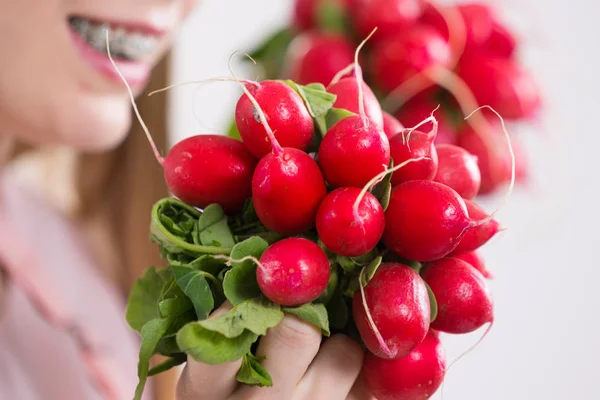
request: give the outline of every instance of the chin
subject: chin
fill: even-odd
[[[112,150],[124,141],[129,131],[131,124],[131,110],[128,98],[122,94],[113,96],[101,96],[84,99],[77,102],[78,106],[66,115],[56,128],[60,133],[57,138],[61,145],[67,146],[83,152],[100,152]]]

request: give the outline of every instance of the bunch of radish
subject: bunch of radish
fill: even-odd
[[[356,50],[349,77],[339,79],[327,88],[319,83],[301,85],[293,81],[266,80],[262,81],[236,80],[243,90],[235,108],[235,121],[241,140],[219,135],[195,135],[176,144],[164,158],[152,144],[174,198],[161,199],[152,210],[151,235],[169,266],[150,270],[135,284],[128,302],[127,319],[132,328],[140,332],[142,340],[136,398],[140,398],[147,377],[184,362],[188,357],[213,365],[243,359],[237,379],[246,385],[270,386],[273,382],[254,353],[258,340],[288,312],[319,327],[325,336],[340,331],[360,341],[368,352],[363,373],[366,385],[377,399],[415,400],[429,398],[438,388],[445,377],[446,361],[439,335],[468,333],[493,322],[492,298],[486,280],[490,275],[477,251],[500,230],[498,222],[472,201],[480,185],[481,174],[474,156],[462,148],[449,144],[434,146],[439,127],[434,108],[414,127],[406,129],[384,112],[370,87],[364,81],[358,59],[363,42]],[[165,362],[149,371],[149,357],[158,353],[168,357]],[[228,300],[234,308],[217,317],[209,318],[211,312]],[[505,146],[512,152],[507,134]]]
[[[435,144],[451,144],[461,147],[476,156],[481,175],[481,184],[477,189],[478,194],[495,193],[511,181],[510,155],[503,143],[502,131],[491,114],[486,113],[469,121],[464,121],[465,114],[481,105],[490,105],[511,123],[531,121],[538,116],[541,104],[540,92],[533,78],[518,59],[519,39],[503,21],[493,7],[485,3],[438,4],[436,0],[295,0],[291,25],[277,32],[251,54],[267,78],[291,79],[300,84],[319,82],[330,88],[338,72],[353,61],[353,48],[375,27],[379,29],[364,50],[365,81],[371,85],[386,111],[405,127],[413,126],[428,116],[434,107],[441,106],[437,115],[439,126]],[[517,180],[524,180],[527,176],[527,164],[517,139],[513,138],[517,162]]]

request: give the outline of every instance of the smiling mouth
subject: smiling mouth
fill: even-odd
[[[70,28],[93,49],[102,54],[107,54],[106,39],[107,31],[109,35],[109,43],[111,55],[116,58],[127,61],[138,61],[146,59],[158,51],[159,47],[159,35],[139,30],[133,29],[117,24],[109,24],[91,20],[81,17],[70,17],[69,22]]]

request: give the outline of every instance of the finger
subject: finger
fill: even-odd
[[[280,324],[268,331],[266,336],[261,339],[257,351],[257,355],[267,357],[261,364],[272,376],[273,386],[261,388],[255,387],[241,387],[238,394],[240,399],[257,398],[262,400],[277,399],[291,399],[297,385],[302,378],[318,351],[321,341],[321,330],[311,324],[306,323],[291,315],[286,315]]]
[[[305,399],[320,399],[343,400],[347,397],[360,373],[363,364],[364,352],[358,343],[344,335],[334,335],[325,342],[303,379],[308,381],[301,384],[309,389]]]
[[[354,384],[346,400],[377,400],[375,396],[371,392],[366,385],[364,378],[364,373],[361,372]]]
[[[215,365],[209,365],[197,362],[188,356],[188,360],[179,380],[177,388],[177,400],[194,400],[207,398],[224,399],[233,393],[237,387],[237,382],[235,378],[241,364],[241,360]],[[213,312],[209,318],[215,317],[223,314],[232,308],[230,303],[226,301],[220,308]]]

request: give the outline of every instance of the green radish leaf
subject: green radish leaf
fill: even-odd
[[[325,86],[319,83],[312,83],[305,86],[296,84],[296,83],[290,80],[284,80],[283,82],[295,90],[302,98],[309,112],[322,136],[324,136],[327,130],[326,115],[333,106],[337,98],[337,96],[326,91]]]
[[[257,215],[251,198],[246,201],[242,213],[242,218],[244,223],[248,224],[256,222],[259,222],[259,219]]]
[[[228,338],[220,333],[207,329],[201,325],[201,322],[191,322],[182,328],[177,334],[177,341],[179,348],[190,356],[196,361],[212,365],[238,360],[245,354],[249,353],[253,343],[258,339],[258,335],[248,330],[244,330],[241,334],[233,338]]]
[[[359,276],[356,276],[356,277],[350,280],[349,279],[348,285],[345,290],[344,295],[348,297],[353,297],[356,291],[360,290],[360,283]]]
[[[381,264],[384,257],[378,256],[366,267],[365,266],[365,271],[363,274],[363,279],[362,283],[364,287],[368,284],[375,274],[377,270]]]
[[[388,173],[381,182],[374,187],[371,192],[374,196],[378,199],[382,206],[384,211],[386,211],[389,204],[391,193],[392,187],[391,183],[392,173]],[[388,168],[389,169],[393,168],[394,164],[393,160],[391,158]]]
[[[234,119],[230,124],[226,132],[226,136],[236,139],[241,141],[242,140],[238,129],[236,123]]]
[[[258,335],[265,335],[267,330],[277,325],[283,317],[283,313],[278,305],[271,302],[261,297],[258,297],[239,304],[221,316],[197,322],[199,325],[208,330],[218,332],[228,338],[233,338],[242,334],[245,330],[250,331]]]
[[[436,298],[434,294],[429,285],[425,282],[425,284],[427,288],[430,304],[430,323],[434,321],[437,317],[438,311],[438,306]]]
[[[226,266],[226,262],[227,261],[215,258],[211,255],[203,255],[190,262],[186,264],[171,264],[171,267],[178,266],[182,266],[191,268],[200,271],[204,272],[213,276],[217,276]]]
[[[262,70],[264,78],[270,78],[282,75],[283,65],[288,46],[295,36],[294,30],[290,28],[285,28],[276,32],[267,39],[261,46],[250,52],[250,56],[258,63]]]
[[[322,304],[317,304],[310,303],[297,307],[287,307],[283,308],[284,312],[292,314],[303,320],[312,324],[320,328],[324,336],[330,336],[329,321],[326,307]]]
[[[170,198],[166,198],[159,201],[153,206],[150,231],[152,240],[159,244],[163,256],[182,253],[189,256],[196,257],[205,254],[230,254],[231,247],[202,246],[194,243],[193,236],[193,230],[197,220],[202,215],[199,211],[178,200]]]
[[[282,82],[284,82],[294,89],[303,99],[311,116],[315,119],[326,115],[333,106],[337,98],[336,94],[328,93],[323,85],[319,83],[312,83],[308,85],[300,85],[290,80],[287,80]]]
[[[193,308],[193,304],[191,302],[187,297],[183,296],[174,297],[165,299],[159,302],[159,306],[160,316],[163,318],[175,318],[185,313]]]
[[[420,273],[420,268],[421,270],[422,265],[421,263],[417,261],[407,260],[403,259],[402,262],[404,264],[408,266],[415,271],[415,272]]]
[[[143,326],[149,321],[159,317],[159,311],[157,305],[161,295],[162,288],[170,275],[170,271],[166,268],[157,270],[153,267],[146,270],[145,274],[135,282],[130,292],[126,312],[126,319],[130,327],[139,333]]]
[[[138,373],[139,382],[135,391],[134,400],[140,400],[148,377],[150,359],[155,352],[158,343],[164,334],[167,332],[173,321],[169,319],[154,319],[145,324],[141,330],[141,336],[142,340],[139,354]]]
[[[349,313],[348,306],[343,297],[341,290],[337,290],[331,299],[326,306],[329,322],[331,327],[337,329],[344,329],[348,321]]]
[[[223,287],[226,298],[234,305],[240,304],[243,301],[257,297],[261,294],[256,278],[256,264],[251,260],[246,260],[240,263],[232,262],[233,268],[226,273],[223,283]],[[239,260],[249,256],[259,259],[269,245],[265,240],[257,236],[253,236],[235,245],[231,252],[231,256],[232,260]]]
[[[330,278],[327,285],[325,289],[313,303],[327,304],[331,299],[337,289],[339,282],[339,267],[335,264],[331,266]]]
[[[162,337],[157,346],[156,352],[164,356],[168,356],[169,357],[174,356],[182,353],[176,341],[176,332]],[[191,320],[187,322],[192,322]],[[172,329],[170,327],[170,332]]]
[[[349,29],[349,25],[348,18],[345,12],[345,7],[338,1],[323,1],[325,2],[320,2],[317,11],[317,26],[320,31],[339,34],[347,36]]]
[[[148,375],[150,377],[167,371],[174,367],[182,364],[186,361],[187,357],[185,353],[180,353],[169,358],[158,365],[149,370]]]
[[[336,123],[345,118],[351,116],[355,116],[358,115],[345,109],[339,108],[331,108],[326,115],[326,120],[325,118],[326,126],[327,131],[333,127]]]
[[[359,266],[350,258],[349,257],[341,256],[338,255],[336,259],[339,264],[346,273],[351,273],[355,272],[359,270]]]
[[[351,259],[354,263],[359,265],[361,266],[365,266],[369,264],[376,258],[377,255],[377,251],[378,250],[374,249],[369,252],[363,255],[355,257],[351,257]]]
[[[187,267],[181,266],[172,266],[173,275],[177,283],[182,290],[191,301],[196,312],[198,319],[202,320],[206,319],[214,307],[214,300],[212,292],[206,278],[207,273]],[[217,279],[211,276],[213,280]]]
[[[200,241],[201,244],[205,246],[213,246],[231,248],[235,245],[235,242],[232,234],[227,222],[227,218],[221,206],[217,204],[211,204],[205,208],[197,223]]]
[[[252,353],[246,353],[243,358],[242,364],[237,374],[236,379],[238,382],[249,385],[263,387],[267,386],[268,387],[272,386],[272,379],[270,375],[259,362],[267,358],[254,356]]]

